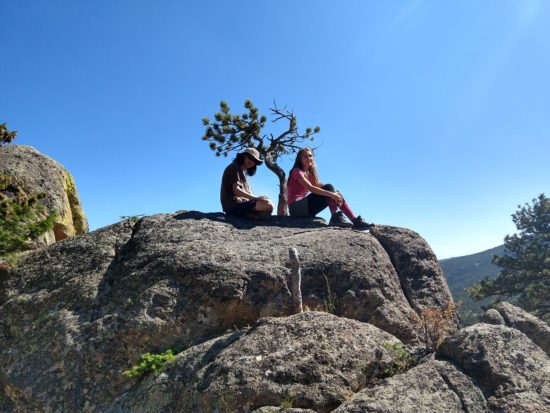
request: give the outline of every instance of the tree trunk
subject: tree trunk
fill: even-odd
[[[272,152],[268,152],[265,157],[266,165],[272,172],[276,174],[279,179],[279,187],[280,187],[278,203],[277,208],[277,215],[282,216],[288,216],[287,193],[287,181],[285,172],[279,167],[274,156]]]

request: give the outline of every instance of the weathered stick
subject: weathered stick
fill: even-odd
[[[289,254],[291,265],[292,270],[291,275],[291,291],[294,309],[294,313],[302,313],[303,311],[302,303],[301,284],[301,269],[300,265],[298,251],[294,248],[289,248]]]

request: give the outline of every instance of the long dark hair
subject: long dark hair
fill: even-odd
[[[301,160],[302,156],[306,153],[310,153],[313,155],[312,149],[308,147],[300,149],[297,154],[294,164],[290,171],[289,176],[293,169],[297,168],[303,171],[303,166]],[[314,160],[311,167],[305,172],[308,172],[309,176],[313,178],[312,184],[317,185],[319,182],[316,165]]]
[[[236,162],[240,167],[244,164],[245,156],[254,161],[248,154],[244,153],[238,153],[232,162]],[[247,169],[246,172],[248,176],[252,176],[256,174],[257,166],[255,162],[253,167]]]

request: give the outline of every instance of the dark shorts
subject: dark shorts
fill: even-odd
[[[306,197],[300,199],[292,203],[289,207],[289,212],[291,216],[302,217],[312,217],[316,215],[327,207],[329,198],[322,195],[315,194],[310,192]],[[326,184],[321,187],[324,189],[333,192],[335,191],[334,186],[330,184]]]
[[[228,211],[225,212],[228,214],[238,216],[243,216],[250,212],[254,212],[257,200],[250,200],[243,202],[239,203],[236,207]]]

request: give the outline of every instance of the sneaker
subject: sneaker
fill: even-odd
[[[336,211],[338,212],[333,213],[330,220],[329,225],[330,226],[336,226],[345,228],[349,228],[353,225],[348,221],[346,219],[341,211]]]
[[[368,230],[373,227],[375,225],[371,223],[367,223],[361,216],[357,216],[356,218],[352,220],[353,225],[351,229],[358,230]]]

